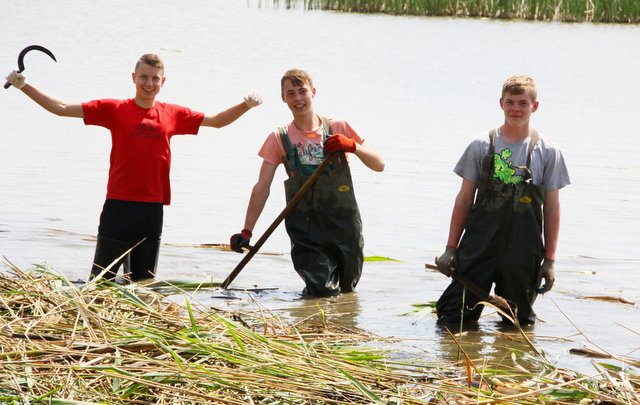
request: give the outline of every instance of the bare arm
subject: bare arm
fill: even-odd
[[[369,168],[375,171],[380,172],[384,171],[385,164],[380,154],[371,148],[370,148],[364,144],[356,144],[356,148],[354,154]]]
[[[270,193],[270,188],[277,166],[264,161],[260,169],[258,181],[253,187],[246,214],[244,228],[252,232],[263,210]]]
[[[560,211],[559,190],[555,190],[551,191],[547,191],[545,195],[545,199],[543,207],[544,227],[545,251],[545,258],[555,260],[556,251],[559,233],[560,223]]]
[[[77,103],[72,103],[66,102],[55,97],[45,93],[37,88],[27,83],[22,87],[21,91],[46,110],[54,114],[59,116],[81,118],[85,118],[81,104]]]
[[[208,126],[212,127],[219,128],[223,127],[232,123],[240,117],[245,113],[251,109],[244,101],[238,104],[214,115],[206,114],[202,122],[201,126]]]
[[[450,224],[449,237],[448,235],[447,246],[457,248],[459,242],[462,235],[467,218],[475,197],[476,185],[469,180],[463,178],[460,190],[457,195],[455,201]]]

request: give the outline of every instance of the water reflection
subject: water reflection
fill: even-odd
[[[519,363],[536,367],[540,364],[548,361],[542,352],[538,352],[531,342],[535,326],[524,327],[521,331],[513,325],[499,321],[464,325],[462,329],[454,325],[438,327],[439,333],[436,334],[435,342],[439,348],[440,357],[450,362],[464,361],[467,355],[472,362],[482,362],[486,361],[492,364],[498,364],[510,367],[514,366],[514,354]]]
[[[290,306],[278,309],[280,313],[289,318],[298,322],[309,322],[315,325],[323,325],[327,322],[348,329],[355,329],[362,328],[358,322],[361,307],[357,292],[343,294],[335,297],[317,298],[304,298],[291,302]]]
[[[295,326],[303,324],[323,327],[329,325],[336,326],[350,330],[363,329],[358,320],[361,310],[361,305],[357,292],[345,294],[334,297],[310,298],[304,298],[300,292],[286,291],[275,288],[231,288],[227,290],[217,289],[207,297],[202,294],[198,295],[198,300],[210,307],[220,310],[238,313],[260,310],[273,313],[287,325]]]

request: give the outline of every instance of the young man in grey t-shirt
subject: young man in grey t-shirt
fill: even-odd
[[[538,294],[548,292],[554,284],[554,265],[560,221],[559,189],[571,183],[561,151],[554,143],[530,127],[530,116],[539,107],[535,82],[528,76],[513,76],[504,83],[500,103],[505,116],[503,125],[481,138],[474,140],[467,148],[453,171],[462,178],[462,186],[455,200],[445,252],[436,259],[436,264],[442,273],[454,279],[439,299],[436,308],[439,324],[466,322],[476,322],[480,316],[484,306],[477,304],[481,299],[472,294],[466,294],[463,301],[464,286],[455,279],[456,272],[465,276],[488,293],[495,283],[495,292],[507,300],[520,324],[533,324],[536,319],[532,306]]]

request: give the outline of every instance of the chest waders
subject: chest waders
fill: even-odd
[[[537,295],[535,285],[538,270],[544,255],[544,246],[542,238],[542,208],[545,192],[544,186],[533,184],[530,169],[533,150],[539,137],[537,132],[533,131],[528,152],[526,166],[518,166],[522,173],[522,181],[516,184],[507,184],[495,178],[495,130],[490,132],[490,144],[489,151],[483,161],[476,199],[468,217],[464,233],[456,254],[456,271],[461,272],[488,292],[495,282],[495,293],[505,298],[509,303],[521,324],[535,323],[536,317],[532,307]],[[462,311],[463,286],[454,280],[444,292],[438,301],[436,307],[440,323],[459,323],[462,315],[464,321],[478,321],[484,305],[477,305],[479,299],[472,294],[465,294],[465,307]]]
[[[354,193],[351,175],[344,153],[340,152],[337,160],[331,163],[313,186],[285,219],[285,226],[291,241],[291,255],[295,270],[306,284],[303,294],[309,296],[334,296],[344,292],[352,292],[362,275],[363,253],[362,223]],[[286,156],[284,162],[289,178],[284,182],[287,204],[318,166],[301,164],[296,148],[290,142],[286,127],[281,127],[279,131]],[[324,141],[332,133],[326,119],[322,117]]]
[[[163,203],[145,203],[107,199],[104,204],[100,219],[98,234],[92,269],[89,277],[92,279],[101,273],[103,269],[113,264],[109,271],[104,274],[103,279],[114,280],[121,264],[124,272],[132,282],[155,277],[161,238],[163,219]],[[131,248],[133,250],[116,263],[117,259]]]

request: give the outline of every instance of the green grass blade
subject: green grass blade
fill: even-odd
[[[387,404],[378,396],[347,372],[343,370],[338,371],[343,374],[352,384],[370,400],[377,404],[382,405]]]

